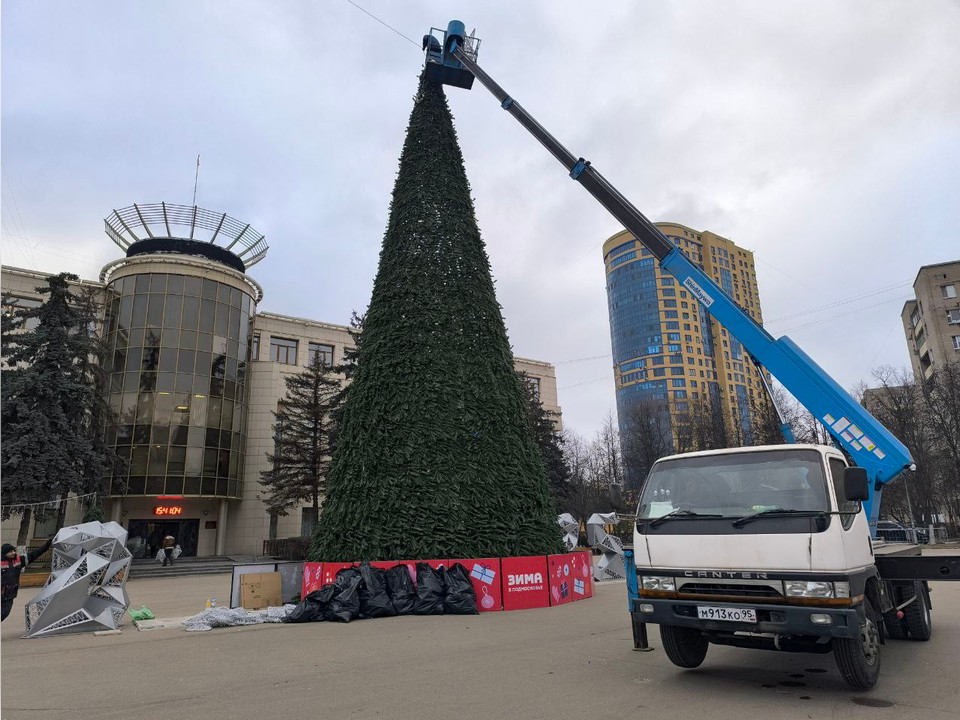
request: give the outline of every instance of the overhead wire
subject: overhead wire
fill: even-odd
[[[838,314],[834,314],[828,317],[802,325],[796,326],[782,330],[778,330],[778,334],[806,328],[833,321],[839,318],[857,314],[869,309],[894,302],[905,302],[911,298],[896,298],[884,301]]]
[[[345,0],[350,4],[396,34],[405,39],[419,49],[421,48],[420,43],[418,43],[365,9],[352,0]]]
[[[608,381],[612,379],[610,376],[605,376],[596,378],[571,385],[564,386],[557,389],[559,390],[565,390],[599,382],[604,381]]]
[[[767,320],[765,324],[791,319],[842,306],[863,299],[875,296],[911,285],[910,281],[906,281],[874,291],[846,298],[816,307]],[[353,0],[345,0],[355,8],[400,37],[406,40],[419,49],[420,45],[414,40],[364,8]],[[837,315],[834,314],[827,318],[791,328],[783,332],[807,328],[860,312],[867,309],[899,300],[899,299],[885,301]],[[570,364],[612,358],[610,354],[558,361],[554,365]],[[763,259],[757,258],[758,262],[769,267],[800,284],[812,289],[809,285]],[[568,389],[607,380],[607,376],[562,387],[561,389]],[[572,262],[577,262],[591,252],[594,248],[589,248]]]
[[[851,303],[857,300],[871,297],[912,285],[912,281],[907,281],[885,287],[875,291],[868,292],[842,299],[820,306],[765,320],[765,324],[785,320]]]
[[[33,268],[37,266],[36,260],[20,211],[15,192],[14,192],[5,168],[0,167],[0,173],[2,173],[3,203],[7,208],[7,212],[0,214],[0,220],[2,220],[2,226],[5,231],[5,238],[19,244],[23,249],[28,261]],[[5,220],[8,215],[12,217],[13,233]],[[12,202],[12,212],[9,211]]]

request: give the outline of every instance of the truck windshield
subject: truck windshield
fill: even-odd
[[[735,518],[772,509],[811,511],[829,511],[825,478],[820,454],[813,450],[787,449],[681,458],[656,463],[648,476],[641,495],[637,516],[640,520],[660,517],[677,510],[688,510],[696,513]]]

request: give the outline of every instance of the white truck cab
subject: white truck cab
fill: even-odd
[[[664,649],[674,664],[693,668],[703,663],[709,643],[788,651],[834,653],[845,679],[858,688],[872,687],[879,674],[884,612],[893,606],[877,570],[868,522],[859,502],[848,497],[865,497],[866,487],[855,488],[857,471],[847,472],[847,461],[836,448],[816,445],[778,445],[708,451],[665,457],[655,463],[645,483],[638,503],[634,542],[638,597],[632,608],[645,623],[659,623]]]

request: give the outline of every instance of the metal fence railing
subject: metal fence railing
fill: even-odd
[[[929,542],[929,534],[926,529],[907,527],[899,528],[877,528],[877,537],[887,542],[898,543],[924,544]]]
[[[290,537],[292,538],[274,539],[268,539],[263,541],[263,555],[269,557],[282,560],[305,560],[309,550],[310,538],[298,537]]]

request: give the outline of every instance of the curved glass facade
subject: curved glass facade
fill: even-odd
[[[246,390],[249,323],[255,300],[246,292],[228,283],[186,274],[140,272],[108,281],[111,297],[106,319],[108,345],[104,364],[108,376],[109,400],[119,420],[117,427],[107,431],[106,441],[130,464],[127,477],[112,477],[110,495],[172,495],[241,498],[247,397]]]
[[[646,400],[667,401],[667,381],[657,376],[666,373],[664,369],[654,369],[654,357],[666,352],[660,318],[655,258],[641,245],[631,239],[610,250],[604,257],[607,268],[607,291],[613,360],[618,378],[616,393],[617,413],[622,437],[628,436],[632,408]]]

